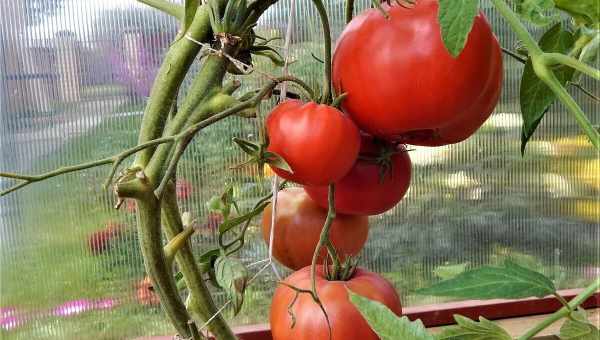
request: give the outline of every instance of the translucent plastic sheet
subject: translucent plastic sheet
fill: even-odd
[[[501,263],[507,256],[551,276],[560,288],[581,287],[599,272],[599,159],[579,131],[573,119],[557,104],[546,117],[524,157],[520,156],[520,116],[518,112],[519,64],[507,57],[503,98],[494,115],[471,140],[451,147],[411,149],[414,179],[407,197],[391,212],[371,219],[370,239],[363,255],[363,265],[384,275],[396,285],[405,306],[435,303],[444,300],[415,295],[415,290],[468,266]],[[130,0],[60,0],[28,1],[4,1],[0,1],[0,167],[1,171],[36,173],[64,165],[106,157],[135,144],[141,114],[157,67],[177,29],[175,21]],[[134,206],[126,204],[120,211],[113,210],[114,198],[101,187],[109,168],[103,167],[42,182],[0,199],[0,339],[123,339],[146,335],[174,333],[152,296],[144,287],[142,261],[136,242]],[[233,184],[236,197],[248,205],[256,198],[258,174],[250,169],[228,170],[246,159],[230,140],[235,136],[257,136],[258,122],[234,117],[200,133],[181,162],[179,195],[183,210],[192,212],[205,227],[193,240],[197,253],[215,242],[214,223],[209,222],[205,202],[228,184]],[[290,72],[314,85],[321,81],[320,64],[311,54],[322,56],[320,25],[317,14],[309,0],[297,0],[296,23],[292,35]],[[249,288],[242,313],[232,321],[237,324],[266,322],[274,278],[266,273]],[[262,18],[256,31],[265,36],[285,36],[290,1],[281,1]],[[240,256],[247,264],[266,258],[267,250],[255,224]],[[491,10],[485,10],[504,47],[514,48],[517,40]],[[327,1],[336,37],[343,27],[343,0]],[[257,71],[245,82],[246,90],[263,80],[261,72],[277,74],[281,71],[264,61],[256,61]],[[572,90],[594,123],[599,121],[598,107],[576,91]],[[369,1],[358,1],[358,10],[364,9]],[[599,88],[593,84],[585,85],[597,94]],[[0,188],[12,183],[0,179]],[[219,305],[226,299],[217,294]]]

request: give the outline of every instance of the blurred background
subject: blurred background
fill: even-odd
[[[600,274],[600,200],[600,159],[572,119],[559,104],[552,107],[522,158],[520,151],[519,77],[522,65],[505,56],[505,84],[501,103],[483,128],[465,143],[439,148],[412,148],[413,180],[408,195],[394,210],[371,219],[370,238],[363,255],[363,265],[386,276],[402,295],[404,306],[438,303],[446,300],[416,295],[415,290],[475,266],[502,263],[507,257],[549,275],[560,288],[579,288]],[[178,28],[173,19],[129,0],[0,0],[0,158],[0,171],[36,173],[66,165],[106,157],[135,145],[142,112],[160,62]],[[105,167],[48,180],[0,199],[0,339],[130,339],[138,336],[173,333],[144,277],[142,260],[136,242],[134,204],[125,204],[119,211],[113,209],[115,198],[101,187],[109,169]],[[196,215],[204,228],[192,240],[197,254],[215,244],[215,224],[206,211],[205,201],[232,183],[236,198],[249,207],[271,182],[251,169],[228,170],[246,159],[230,140],[233,136],[252,137],[258,131],[260,121],[235,118],[214,125],[197,136],[180,165],[178,193],[182,209]],[[293,9],[288,1],[281,1],[267,12],[256,30],[263,37],[285,36],[289,14],[296,12],[292,35],[290,72],[314,85],[321,81],[321,65],[313,56],[322,57],[322,41],[318,16],[309,0],[297,0]],[[243,311],[231,321],[236,325],[266,322],[275,278],[267,272],[248,289]],[[255,224],[240,258],[248,264],[267,258],[267,250]],[[255,60],[256,72],[243,80],[245,89],[257,88],[264,79],[263,73],[279,75],[282,71],[263,60]],[[482,5],[504,48],[514,48],[517,40],[491,9]],[[327,0],[336,37],[343,27],[343,0]],[[598,106],[574,89],[570,89],[595,124],[600,121]],[[369,0],[358,1],[358,10],[365,9]],[[584,85],[598,94],[598,86],[588,82]],[[12,184],[0,178],[0,189]],[[217,294],[218,305],[226,298]]]

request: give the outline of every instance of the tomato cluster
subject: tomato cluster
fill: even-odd
[[[393,5],[382,6],[388,17],[375,9],[368,10],[354,18],[341,34],[333,57],[332,78],[333,86],[338,95],[346,94],[340,110],[327,105],[290,100],[279,104],[266,119],[266,126],[269,143],[268,150],[281,156],[289,166],[290,172],[271,165],[273,172],[304,187],[280,191],[274,219],[271,205],[266,209],[262,220],[264,240],[269,244],[273,222],[273,254],[278,261],[295,271],[275,292],[271,309],[271,325],[274,340],[303,339],[329,339],[329,329],[326,320],[310,295],[298,296],[293,287],[303,290],[310,289],[310,263],[327,215],[329,184],[335,184],[334,197],[336,216],[331,229],[330,239],[342,258],[357,255],[366,241],[368,230],[368,216],[384,213],[397,205],[409,188],[411,177],[411,161],[405,145],[439,146],[461,142],[471,136],[488,118],[498,102],[502,83],[502,62],[500,46],[483,14],[477,14],[463,50],[456,58],[449,54],[442,40],[439,21],[437,0],[420,0],[412,7]],[[386,304],[396,315],[401,313],[400,301],[392,286],[378,275],[357,268],[347,281],[330,281],[319,271],[316,283],[320,300],[330,319],[333,339],[378,339],[348,299],[348,289]],[[322,253],[319,262],[326,256]]]

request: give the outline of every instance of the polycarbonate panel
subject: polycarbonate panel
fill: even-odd
[[[461,144],[438,148],[411,148],[414,178],[408,195],[394,210],[371,219],[370,239],[363,255],[363,265],[391,279],[408,307],[447,300],[416,295],[415,290],[467,267],[500,263],[508,257],[551,276],[560,288],[581,287],[597,275],[600,267],[598,243],[600,159],[578,130],[574,120],[559,104],[552,107],[523,158],[520,154],[519,76],[522,66],[506,57],[505,85],[501,103],[486,124],[474,137]],[[40,0],[36,1],[0,1],[0,72],[0,142],[1,152],[0,171],[37,173],[65,165],[106,157],[135,144],[142,111],[157,67],[177,29],[175,21],[129,0]],[[143,288],[143,264],[136,242],[134,206],[127,204],[117,212],[113,195],[101,188],[109,168],[101,167],[35,184],[0,199],[0,339],[129,339],[144,335],[173,334],[153,295]],[[235,194],[245,208],[270,184],[269,179],[253,184],[260,176],[249,168],[229,169],[246,159],[230,140],[233,136],[257,137],[259,122],[235,117],[207,129],[198,135],[181,163],[179,196],[183,210],[192,212],[205,227],[194,238],[194,250],[199,253],[217,242],[204,203],[228,184],[233,184]],[[323,56],[318,16],[309,0],[296,0],[296,16],[291,38],[291,73],[315,85],[321,80],[321,64],[314,58]],[[236,324],[266,322],[275,277],[268,270],[249,287],[242,313],[231,321]],[[261,20],[256,32],[264,37],[285,36],[291,0],[274,5]],[[248,265],[267,258],[267,251],[256,225],[252,225],[241,257]],[[505,47],[513,48],[517,41],[497,15],[488,8],[484,9]],[[254,74],[246,82],[245,91],[264,81],[264,73],[280,74],[280,70],[259,59]],[[327,1],[336,37],[343,27],[343,0]],[[571,89],[593,122],[599,123],[598,106],[575,89]],[[587,81],[583,84],[597,94],[598,86]],[[364,9],[370,1],[358,1],[358,10]],[[0,187],[6,188],[13,182],[1,179]],[[223,295],[216,295],[219,306],[225,302]]]

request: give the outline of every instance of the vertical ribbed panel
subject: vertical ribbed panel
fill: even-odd
[[[599,272],[599,159],[569,114],[559,104],[552,107],[529,146],[525,157],[520,156],[519,76],[522,66],[505,57],[505,83],[502,100],[494,115],[474,137],[459,145],[437,148],[415,148],[410,154],[413,161],[413,183],[407,196],[394,210],[371,219],[372,228],[362,264],[392,280],[407,306],[445,301],[413,294],[459,265],[497,264],[507,257],[550,275],[561,288],[582,286]],[[0,171],[37,173],[65,165],[106,157],[135,144],[141,116],[156,69],[177,29],[175,21],[132,1],[47,1],[41,7],[24,5],[35,1],[0,1]],[[103,167],[49,180],[0,199],[0,337],[8,339],[120,339],[173,332],[159,308],[146,305],[151,299],[136,294],[136,288],[145,275],[136,240],[134,207],[113,210],[114,196],[101,188],[109,168]],[[257,139],[261,122],[233,117],[199,133],[180,164],[181,206],[203,223],[207,220],[206,201],[230,183],[244,210],[269,188],[269,179],[257,183],[258,175],[252,168],[229,169],[247,159],[231,142],[233,136]],[[314,85],[321,83],[321,65],[311,54],[322,59],[322,40],[319,17],[310,0],[296,0],[296,19],[292,35],[290,72]],[[275,279],[267,271],[249,287],[244,310],[233,322],[237,324],[265,322]],[[290,1],[281,1],[262,18],[256,30],[261,37],[285,36]],[[240,256],[248,265],[268,256],[257,225],[252,226]],[[256,72],[245,80],[240,93],[259,87],[265,80],[263,73],[279,75],[281,71],[260,58],[255,60]],[[484,9],[505,47],[514,48],[517,40],[489,6]],[[344,27],[344,0],[327,1],[335,37]],[[215,231],[207,225],[192,241],[198,253],[216,243]],[[571,89],[593,122],[599,122],[598,106],[575,89]],[[94,238],[95,253],[90,250],[90,236],[112,227],[115,235],[102,250],[100,236]],[[582,84],[597,94],[598,85],[586,79]],[[197,62],[183,89],[181,99],[199,66]],[[364,10],[370,1],[357,1],[357,11]],[[7,188],[12,182],[0,178],[0,187]],[[216,295],[219,306],[226,297]],[[270,104],[263,103],[262,117]],[[283,40],[273,43],[282,48]]]

